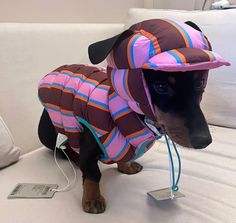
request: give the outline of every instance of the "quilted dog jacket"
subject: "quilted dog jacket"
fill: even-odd
[[[79,143],[80,135],[83,129],[80,123],[81,122],[91,129],[95,137],[99,138],[99,144],[104,154],[101,160],[106,163],[110,163],[121,160],[127,161],[138,157],[144,153],[151,146],[155,139],[154,135],[138,117],[136,113],[131,109],[126,100],[116,95],[112,89],[111,85],[106,73],[101,68],[75,64],[63,66],[57,69],[43,78],[39,84],[39,98],[48,112],[53,124],[58,132],[68,136],[70,145],[75,151],[79,152]],[[140,91],[140,86],[137,92]],[[142,95],[136,95],[139,97]]]
[[[155,113],[146,83],[143,76],[142,69],[148,69],[168,71],[206,70],[230,64],[217,54],[212,52],[210,44],[206,37],[202,33],[183,23],[167,20],[155,19],[157,20],[148,20],[134,25],[129,29],[133,31],[132,35],[116,44],[107,58],[108,65],[107,70],[98,67],[76,64],[63,66],[46,75],[39,83],[39,97],[42,103],[48,112],[53,124],[59,133],[62,133],[68,136],[70,145],[75,151],[79,152],[79,146],[80,136],[83,129],[81,123],[87,126],[92,132],[102,150],[104,155],[100,160],[106,163],[110,163],[120,161],[127,161],[136,159],[145,153],[153,144],[157,137],[139,118],[137,114],[141,114],[156,122]]]

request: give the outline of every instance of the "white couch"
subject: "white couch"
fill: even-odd
[[[81,174],[77,168],[78,177],[76,186],[68,192],[55,194],[53,199],[35,200],[8,200],[7,197],[17,183],[23,182],[34,183],[57,183],[62,187],[65,183],[64,179],[54,163],[52,152],[41,146],[37,138],[37,126],[42,108],[37,97],[37,84],[41,77],[58,66],[71,63],[89,63],[87,52],[87,46],[91,43],[117,34],[123,30],[125,24],[14,24],[0,23],[0,116],[2,116],[12,133],[16,145],[22,148],[22,155],[17,163],[0,170],[0,221],[7,223],[43,223],[47,222],[66,223],[132,222],[139,223],[163,222],[167,223],[192,222],[196,223],[227,222],[232,223],[236,222],[236,106],[236,47],[235,43],[236,33],[236,11],[196,12],[132,9],[129,13],[126,27],[135,22],[150,18],[170,17],[182,20],[192,20],[199,24],[213,44],[215,50],[232,63],[232,67],[228,68],[221,68],[212,72],[205,95],[203,108],[210,124],[213,137],[213,142],[206,150],[200,151],[181,149],[181,153],[183,169],[180,184],[180,189],[187,197],[174,201],[156,203],[146,195],[147,191],[163,188],[169,185],[168,160],[165,145],[161,142],[155,144],[154,148],[138,161],[145,167],[141,173],[131,176],[123,175],[117,172],[114,165],[107,166],[101,164],[102,175],[101,188],[107,202],[107,209],[105,213],[100,215],[90,215],[83,212],[81,206],[82,189]],[[72,172],[66,160],[59,161],[72,180]],[[225,126],[219,127],[213,125]]]

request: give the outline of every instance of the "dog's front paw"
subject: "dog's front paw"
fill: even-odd
[[[123,162],[119,162],[117,163],[118,167],[118,170],[123,173],[125,174],[132,175],[130,174],[135,174],[139,172],[143,169],[142,165],[138,164],[140,163],[135,162],[131,162],[127,163]]]
[[[104,197],[101,195],[99,187],[99,183],[93,181],[88,179],[84,179],[83,190],[82,206],[84,211],[88,213],[90,213],[97,214],[102,213],[105,211],[106,205]]]
[[[95,214],[104,213],[105,211],[106,206],[104,197],[102,196],[101,195],[98,199],[92,200],[83,201],[83,210],[88,213],[91,213]]]

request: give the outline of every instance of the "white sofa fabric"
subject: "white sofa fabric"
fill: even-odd
[[[15,146],[13,138],[11,133],[9,129],[4,121],[0,115],[0,169],[9,165],[15,162],[19,159],[21,151],[17,146]]]
[[[99,40],[105,38],[115,35],[123,30],[123,24],[26,24],[0,23],[0,90],[0,114],[8,125],[12,132],[16,144],[22,148],[24,153],[34,150],[40,146],[37,136],[37,125],[42,111],[42,107],[38,100],[37,91],[38,82],[42,77],[56,68],[65,64],[82,63],[90,63],[88,57],[87,49],[89,44]]]
[[[80,170],[77,169],[78,176],[76,185],[71,191],[64,193],[56,193],[53,199],[35,200],[22,199],[16,200],[7,200],[6,198],[17,183],[22,182],[45,183],[58,183],[61,187],[66,184],[65,180],[59,171],[54,161],[52,152],[44,148],[39,149],[23,156],[19,162],[7,168],[0,173],[1,190],[0,195],[0,216],[1,222],[8,223],[43,223],[48,222],[65,223],[102,223],[106,222],[117,223],[188,223],[236,223],[236,201],[235,197],[236,191],[236,167],[235,163],[236,155],[235,144],[236,146],[235,130],[218,127],[212,128],[214,142],[207,150],[192,150],[180,149],[180,153],[182,158],[182,173],[180,181],[180,191],[187,196],[174,201],[156,202],[152,199],[148,197],[146,193],[150,191],[163,188],[169,186],[168,158],[166,150],[166,146],[162,143],[158,143],[146,154],[139,161],[144,167],[143,171],[135,175],[126,175],[119,173],[116,169],[116,165],[109,165],[99,164],[102,172],[101,188],[102,194],[106,197],[107,206],[106,213],[99,215],[91,215],[83,212],[81,207],[82,189],[82,178]],[[64,160],[59,161],[72,181],[73,178],[73,172],[70,167],[68,161]]]
[[[176,223],[184,222],[199,223],[236,223],[236,147],[235,129],[211,126],[210,128],[213,136],[213,142],[207,149],[198,151],[181,149],[182,165],[182,174],[180,182],[180,189],[187,197],[174,201],[156,203],[145,194],[149,191],[162,188],[168,186],[169,182],[168,162],[166,148],[163,143],[159,142],[143,157],[138,161],[145,167],[141,173],[131,176],[121,174],[115,169],[115,165],[104,165],[100,164],[102,172],[101,189],[107,201],[107,209],[105,213],[100,215],[91,215],[83,212],[81,206],[82,189],[81,174],[77,168],[78,177],[76,186],[70,191],[65,193],[56,193],[53,199],[31,200],[20,199],[16,200],[8,200],[7,197],[17,183],[57,183],[61,186],[65,185],[65,181],[55,164],[52,152],[40,145],[37,138],[37,125],[42,108],[37,97],[37,88],[38,80],[48,72],[61,65],[69,63],[89,63],[87,55],[87,46],[91,43],[120,33],[123,29],[123,24],[0,24],[0,79],[0,113],[9,125],[17,145],[21,146],[24,154],[17,163],[0,171],[0,221],[7,223],[43,223],[48,222],[67,223],[101,223],[105,222],[124,223],[151,223],[155,222]],[[234,87],[236,78],[233,74],[235,70],[235,58],[231,50],[231,46],[220,48],[221,42],[218,35],[210,37],[214,43],[215,49],[224,56],[232,63],[232,74],[227,73],[225,83],[231,81]],[[196,21],[205,22],[204,31],[219,29],[215,26],[207,25],[207,17],[203,18],[201,12],[189,12],[189,21],[194,14]],[[233,100],[231,105],[219,100],[225,110],[235,108],[235,100],[232,96],[235,89],[226,87],[224,97]],[[135,20],[142,19],[142,14],[147,17],[148,11],[142,12],[136,9],[130,11],[127,27]],[[234,115],[226,113],[213,120],[222,125],[234,123]],[[66,160],[59,160],[68,175],[73,179],[73,173]],[[214,100],[204,103],[209,115],[216,108]],[[209,82],[214,85],[221,81],[220,73],[216,73]],[[173,13],[165,10],[155,14],[155,17],[167,17]],[[229,39],[236,31],[228,28],[226,35],[227,41],[234,41]],[[218,93],[209,88],[205,96]],[[183,14],[179,13],[174,16],[180,19]],[[218,17],[214,22],[221,21]],[[216,88],[219,92],[219,84]]]

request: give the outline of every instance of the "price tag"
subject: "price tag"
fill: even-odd
[[[153,191],[148,192],[148,195],[155,199],[155,200],[160,201],[167,200],[171,199],[172,200],[176,198],[186,197],[185,196],[185,195],[178,191],[174,192],[174,190],[172,193],[171,188],[163,188],[165,189],[161,189]]]
[[[52,190],[58,188],[58,185],[56,184],[43,184],[25,183],[19,183],[13,190],[8,197],[8,199],[17,199],[21,198],[28,199],[49,198],[51,198],[54,196],[55,192],[55,191]]]

